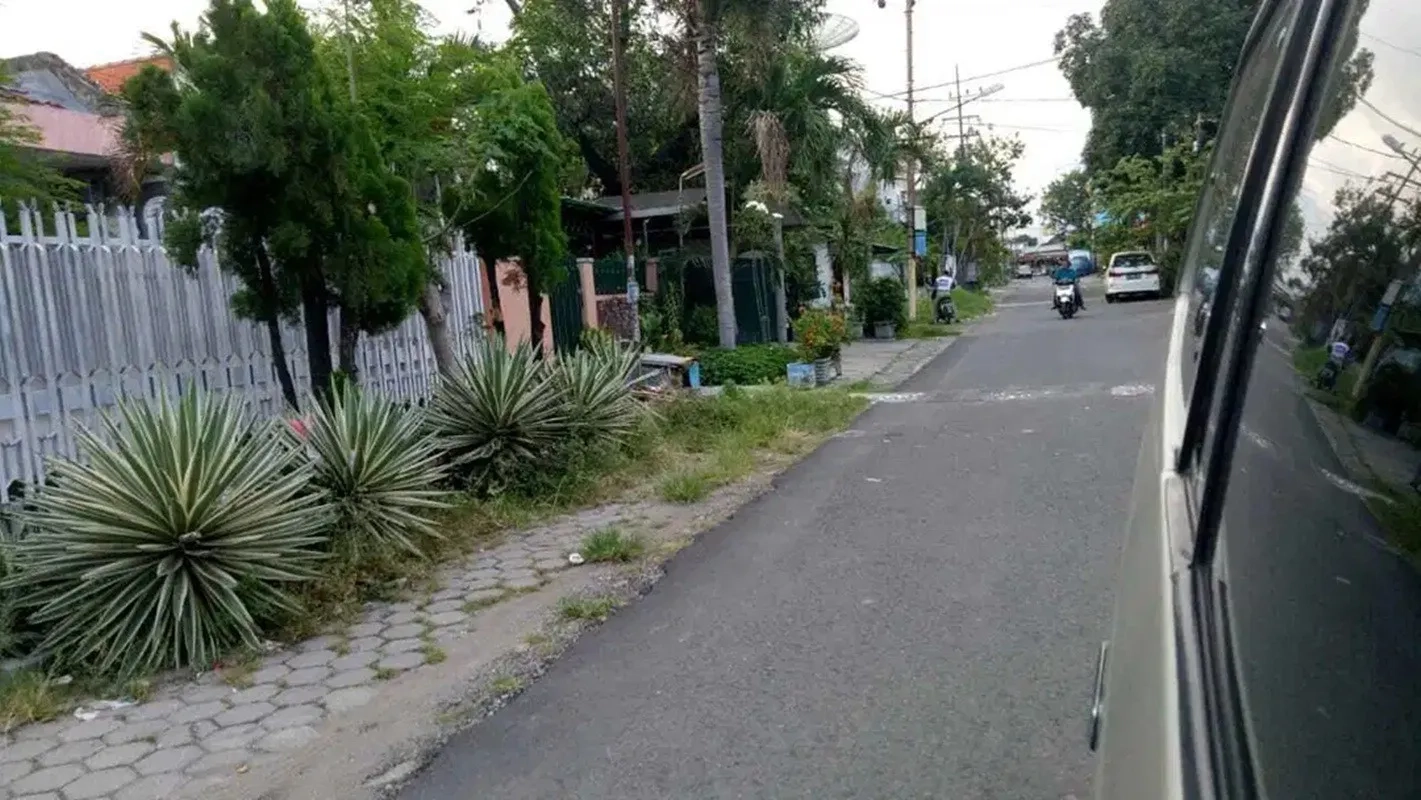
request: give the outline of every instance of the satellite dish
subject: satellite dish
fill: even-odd
[[[827,51],[840,46],[854,39],[858,34],[860,30],[858,23],[845,15],[832,14],[826,14],[823,21],[815,32],[813,38],[814,48],[819,51]]]

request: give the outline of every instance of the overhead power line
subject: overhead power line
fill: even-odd
[[[1368,108],[1379,117],[1395,126],[1401,130],[1413,136],[1421,138],[1421,133],[1414,129],[1390,116],[1386,113],[1382,111],[1364,97],[1359,97],[1358,101]]]
[[[1372,34],[1365,32],[1361,32],[1361,35],[1382,45],[1397,51],[1418,57],[1421,57],[1421,51],[1395,44]]]
[[[1329,134],[1329,138],[1341,143],[1364,151],[1394,159],[1405,160],[1402,156],[1396,153],[1381,150],[1370,147],[1344,139],[1335,135]]]
[[[1058,62],[1061,57],[1057,56],[1052,58],[1028,63],[988,73],[962,78],[962,81],[969,82],[1008,74]],[[878,98],[887,99],[902,99],[906,95],[906,91],[883,93],[865,90],[866,93]],[[915,87],[915,91],[923,91],[951,86],[957,83],[956,79],[939,83]]]

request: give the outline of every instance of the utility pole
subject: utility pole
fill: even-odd
[[[1352,399],[1359,399],[1365,390],[1385,342],[1391,319],[1389,312],[1390,304],[1395,302],[1395,298],[1384,298],[1380,311],[1384,316],[1361,366],[1359,378],[1354,384],[1352,390]],[[1413,154],[1408,151],[1395,138],[1386,138],[1383,142],[1409,162],[1409,170],[1392,191],[1386,207],[1389,212],[1393,209],[1402,191],[1411,184],[1416,173],[1421,166],[1421,155]],[[1413,261],[1416,254],[1413,250]]]
[[[907,271],[908,318],[914,321],[917,317],[917,273],[918,259],[916,247],[917,219],[916,165],[914,154],[909,152],[906,172],[907,190],[907,208],[908,248]],[[913,44],[913,11],[916,0],[905,0],[907,75],[906,95],[909,130],[913,137],[915,146],[917,137],[914,123],[914,67]]]
[[[960,66],[955,64],[954,66],[956,93],[958,101],[957,106],[957,110],[959,133],[958,154],[960,160],[965,150],[966,137],[963,110],[965,103],[962,93],[960,74]]]
[[[611,29],[613,57],[614,103],[615,122],[617,131],[618,165],[623,215],[623,240],[626,262],[627,299],[632,311],[632,340],[639,343],[641,336],[639,317],[639,288],[636,280],[630,179],[629,150],[627,126],[627,105],[622,34],[621,28],[625,11],[624,6],[625,0],[611,0]]]

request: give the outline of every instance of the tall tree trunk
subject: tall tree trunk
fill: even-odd
[[[439,276],[434,276],[425,286],[419,301],[419,309],[424,320],[437,368],[441,376],[447,377],[453,374],[456,361],[456,353],[452,334],[448,324],[448,310],[452,305],[452,295],[449,285]]]
[[[542,306],[543,296],[539,288],[534,286],[533,281],[527,277],[527,273],[525,272],[525,284],[528,301],[528,308],[530,324],[530,344],[540,357],[544,355],[543,346],[543,338],[546,329],[542,319]]]
[[[313,281],[302,287],[301,296],[307,355],[312,392],[316,398],[323,399],[327,396],[333,369],[325,287]]]
[[[259,282],[265,303],[271,311],[264,316],[263,322],[268,332],[272,358],[284,399],[292,411],[300,413],[300,406],[281,337],[279,317],[275,309],[277,293],[275,285],[274,271],[264,243],[257,242],[255,248],[259,270]]]
[[[347,313],[345,309],[341,309],[339,316],[340,320],[340,327],[338,351],[340,368],[349,384],[354,385],[359,383],[360,373],[357,361],[357,351],[360,334],[360,329],[353,316]]]
[[[717,27],[707,8],[707,0],[695,0],[695,38],[698,68],[698,106],[703,160],[705,171],[713,275],[717,309],[719,341],[722,348],[735,348],[737,329],[731,279],[723,150],[723,114],[721,90],[716,53]]]

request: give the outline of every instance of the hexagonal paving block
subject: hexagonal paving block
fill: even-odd
[[[431,606],[425,610],[433,611],[432,606],[435,604],[448,601],[461,601],[463,592],[460,588],[447,588],[439,591],[431,596]]]
[[[138,779],[138,775],[131,769],[124,766],[90,773],[65,786],[62,791],[67,800],[92,800],[110,795]]]
[[[276,707],[272,704],[267,702],[259,702],[231,708],[213,718],[213,722],[224,727],[253,722],[275,711]]]
[[[467,614],[460,610],[456,610],[432,615],[428,619],[429,626],[437,627],[446,627],[464,622],[467,618]]]
[[[261,721],[260,726],[269,731],[277,730],[316,723],[323,717],[324,713],[319,706],[312,704],[287,707],[279,710]]]
[[[101,741],[91,739],[65,744],[42,755],[38,760],[40,766],[46,767],[81,761],[91,756],[105,747]]]
[[[277,731],[271,733],[255,744],[257,749],[268,752],[282,752],[297,749],[313,741],[320,736],[314,728],[307,726],[299,726]]]
[[[336,673],[326,680],[323,685],[330,689],[346,688],[371,682],[375,679],[376,673],[368,667],[363,667]]]
[[[187,725],[176,725],[170,727],[157,736],[155,743],[160,750],[179,747],[190,743],[193,738],[191,726]]]
[[[145,703],[127,710],[126,718],[129,723],[159,719],[164,719],[186,707],[185,703],[177,699],[170,699]]]
[[[352,652],[352,653],[337,659],[330,664],[331,668],[338,672],[355,669],[367,666],[379,657],[376,653],[368,651]]]
[[[0,790],[36,770],[35,762],[24,760],[0,764]]]
[[[333,713],[339,713],[363,706],[376,697],[376,691],[371,687],[353,687],[333,692],[325,698],[324,702],[327,709]]]
[[[156,749],[156,745],[146,741],[136,741],[125,744],[107,747],[90,757],[85,763],[87,767],[93,770],[102,770],[122,766],[130,766]]]
[[[426,607],[425,611],[427,615],[432,616],[452,611],[457,611],[461,609],[463,602],[462,597],[455,597],[432,603]]]
[[[347,643],[347,648],[353,653],[372,651],[379,647],[383,643],[383,639],[378,636],[368,636],[357,639],[353,639]]]
[[[485,588],[473,591],[466,595],[465,600],[467,604],[478,606],[488,605],[498,601],[507,593],[503,589],[496,588],[496,584]]]
[[[22,797],[27,794],[42,792],[55,791],[81,777],[85,774],[85,769],[77,764],[68,764],[60,766],[50,767],[36,771],[12,783],[9,788],[14,795]]]
[[[17,740],[26,741],[37,739],[47,739],[55,737],[69,726],[71,720],[65,719],[60,719],[52,722],[27,725],[12,732],[12,737]]]
[[[219,701],[213,701],[185,707],[170,716],[169,721],[175,724],[191,723],[201,720],[210,719],[221,713],[227,709],[226,704]]]
[[[323,667],[312,667],[295,671],[289,674],[285,679],[286,687],[302,686],[322,682],[330,673],[330,668],[322,666]]]
[[[211,752],[247,746],[257,739],[265,735],[266,731],[253,722],[222,729],[205,738],[201,742],[201,746]]]
[[[304,653],[322,650],[334,649],[342,641],[343,637],[331,634],[311,638],[301,643],[297,648],[300,652]]]
[[[58,743],[51,739],[37,739],[33,740],[12,742],[0,749],[0,764],[30,759],[56,747]]]
[[[236,691],[231,685],[198,685],[185,690],[181,695],[181,700],[190,705],[194,705],[216,701],[228,700]]]
[[[535,575],[527,576],[509,579],[503,582],[503,586],[508,589],[516,591],[523,591],[535,589],[541,586],[543,582],[541,578]]]
[[[319,649],[299,654],[288,660],[287,665],[295,670],[327,665],[337,657],[334,651],[327,649]]]
[[[346,632],[349,639],[356,639],[364,637],[377,635],[387,626],[383,622],[379,623],[366,623],[354,625],[348,628]]]
[[[282,689],[275,683],[265,683],[255,685],[235,693],[230,698],[230,702],[235,706],[268,700]]]
[[[146,776],[162,773],[177,772],[204,755],[204,751],[194,746],[184,746],[168,749],[160,749],[137,762],[134,766],[139,773]]]
[[[377,667],[382,670],[390,670],[401,671],[420,666],[424,663],[424,655],[419,652],[405,652],[389,656],[378,662]]]
[[[492,577],[469,581],[465,586],[469,593],[477,593],[483,591],[496,590],[500,581],[500,577],[495,573]],[[466,595],[466,602],[468,598]]]
[[[136,722],[130,722],[103,737],[103,741],[109,745],[121,745],[143,739],[149,739],[155,737],[169,728],[169,721],[162,719],[155,719]]]
[[[265,667],[251,674],[249,677],[253,685],[268,683],[273,683],[286,677],[293,670],[283,664],[274,664]]]
[[[115,795],[114,800],[159,800],[170,796],[186,779],[179,773],[167,772],[142,778],[121,790]]]
[[[271,700],[274,705],[282,707],[305,704],[318,700],[326,694],[327,690],[323,684],[314,684],[309,686],[293,687],[284,691]]]
[[[184,771],[190,776],[200,776],[214,773],[233,772],[243,765],[249,763],[253,757],[251,752],[243,747],[215,752],[205,756],[190,764]]]
[[[550,572],[563,570],[572,566],[565,558],[557,558],[555,559],[542,559],[535,561],[534,566],[536,570],[544,572]]]
[[[119,720],[111,717],[100,717],[77,724],[65,730],[58,735],[61,742],[75,742],[98,738],[121,727],[123,723]]]
[[[420,639],[410,638],[387,642],[382,649],[386,656],[419,650],[424,645]]]
[[[384,632],[383,637],[388,641],[413,637],[417,637],[423,633],[425,629],[425,625],[414,623],[393,626]]]

